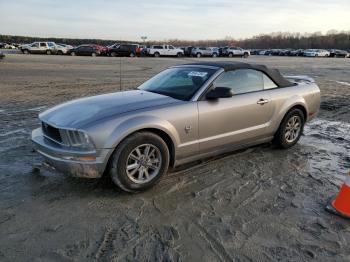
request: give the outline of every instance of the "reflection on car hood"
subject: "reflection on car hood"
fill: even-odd
[[[128,91],[101,95],[74,100],[54,107],[40,114],[39,116],[41,120],[57,127],[76,128],[81,128],[86,125],[107,118],[132,111],[169,104],[182,102],[182,101],[163,95],[137,90],[132,91]]]

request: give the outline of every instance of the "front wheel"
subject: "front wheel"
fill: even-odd
[[[75,52],[71,52],[71,56],[76,56],[76,53]]]
[[[179,52],[178,54],[177,52],[177,57],[183,57],[183,53]]]
[[[46,53],[47,55],[51,55],[52,54],[51,50],[47,50]]]
[[[197,53],[196,56],[198,58],[202,57],[201,56],[201,53]]]
[[[156,57],[156,58],[160,57],[160,53],[159,52],[155,52],[157,53],[154,53],[154,57]]]
[[[248,53],[244,53],[243,58],[248,58],[249,56],[249,54]]]
[[[284,148],[289,148],[295,145],[299,140],[304,128],[305,120],[303,112],[299,109],[296,108],[291,110],[284,117],[276,134],[275,133],[274,141],[279,147]]]
[[[155,185],[159,180],[167,171],[169,164],[169,151],[165,142],[158,136],[149,132],[140,132],[132,135],[125,139],[117,148],[113,154],[110,161],[110,168],[109,172],[114,183],[123,190],[129,192],[136,192],[145,190]]]
[[[233,53],[229,53],[228,55],[231,59],[233,57]]]

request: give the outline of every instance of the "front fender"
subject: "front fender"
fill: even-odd
[[[112,132],[106,141],[105,148],[113,148],[117,147],[120,142],[125,138],[131,134],[140,130],[145,129],[149,129],[151,128],[160,130],[166,133],[171,139],[175,147],[180,144],[180,140],[179,135],[177,131],[173,125],[169,122],[163,119],[158,118],[154,116],[137,116],[130,118],[123,121],[118,125],[116,127]]]

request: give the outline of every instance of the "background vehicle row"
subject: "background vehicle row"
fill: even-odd
[[[74,47],[73,46],[61,43],[49,42],[35,42],[30,44],[21,45],[17,47],[25,54],[45,54],[70,55],[107,56],[116,57],[121,56],[125,57],[146,56],[151,56],[155,57],[166,56],[182,57],[183,56],[200,58],[201,57],[242,57],[246,58],[252,55],[286,56],[324,57],[340,57],[345,58],[350,57],[350,50],[328,49],[272,49],[253,49],[249,50],[234,46],[217,47],[195,46],[176,47],[167,44],[161,45],[143,45],[128,43],[116,43],[107,47],[95,44],[85,44]],[[18,48],[14,46],[6,44],[6,48]]]

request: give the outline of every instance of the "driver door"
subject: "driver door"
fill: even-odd
[[[225,72],[218,77],[213,83],[213,88],[218,87],[228,87],[232,89],[234,95],[229,98],[221,98],[214,100],[209,100],[205,99],[198,102],[199,120],[199,129],[200,153],[207,153],[213,151],[220,150],[233,145],[245,144],[263,137],[267,135],[269,126],[273,113],[273,108],[272,103],[268,103],[270,99],[268,91],[264,91],[264,82],[263,73],[252,69],[241,69],[233,71]]]

